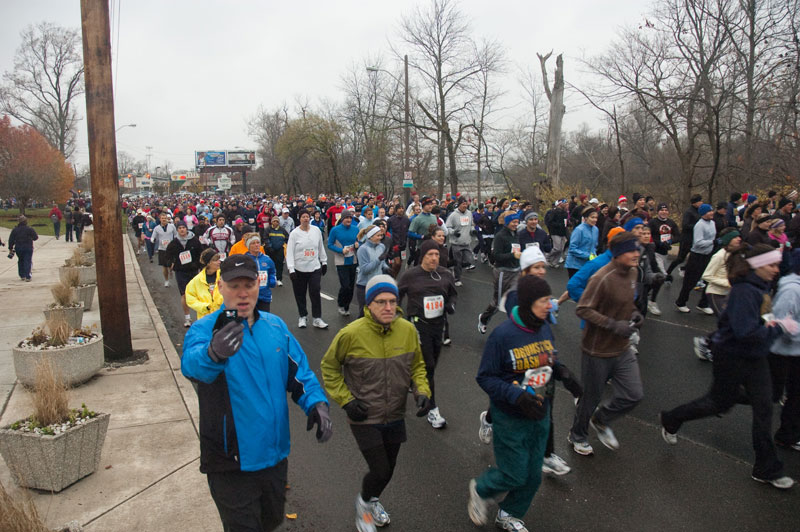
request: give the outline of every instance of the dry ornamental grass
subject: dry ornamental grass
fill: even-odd
[[[95,245],[94,236],[93,232],[84,233],[81,244],[78,246],[84,251],[82,252],[88,253],[94,251]]]
[[[73,295],[71,288],[68,284],[62,282],[51,287],[51,293],[57,306],[62,307],[67,307],[72,306],[73,302],[74,302]]]
[[[42,427],[58,423],[62,423],[69,418],[68,398],[67,387],[61,375],[55,371],[51,364],[45,361],[37,365],[35,376],[33,400],[34,409],[33,416]]]
[[[80,272],[76,270],[72,269],[66,271],[64,275],[64,282],[70,287],[76,287],[80,286]]]
[[[4,486],[0,482],[0,530],[7,532],[50,532],[50,529],[47,527],[39,516],[36,508],[29,496],[20,498],[14,498],[7,492]]]
[[[92,263],[90,259],[79,249],[76,248],[73,252],[72,258],[68,260],[69,265],[77,267],[84,266],[90,266]]]
[[[46,321],[46,325],[49,332],[49,346],[58,347],[66,345],[71,333],[69,326],[65,319],[61,317],[56,317],[54,316]]]

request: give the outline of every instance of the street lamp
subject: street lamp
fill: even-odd
[[[404,159],[404,179],[411,176],[410,161],[410,139],[409,124],[410,120],[409,99],[409,89],[408,56],[404,55],[404,83],[405,101],[404,110],[405,114],[404,135],[405,150]],[[399,80],[392,73],[380,68],[367,66],[366,70],[371,73],[377,73],[382,71],[388,74],[399,83]],[[403,187],[404,195],[404,206],[407,207],[410,200],[410,188]]]
[[[117,132],[126,127],[130,127],[133,128],[137,127],[137,124],[133,123],[129,123],[131,124],[126,124],[116,128],[115,132]]]

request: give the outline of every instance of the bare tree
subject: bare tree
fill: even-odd
[[[454,0],[432,0],[428,10],[418,8],[409,16],[404,17],[401,22],[401,41],[410,48],[409,64],[422,78],[432,97],[427,101],[417,98],[417,102],[430,124],[414,123],[416,128],[431,132],[430,139],[436,144],[438,152],[438,168],[439,194],[443,194],[445,178],[445,153],[448,159],[450,190],[454,195],[458,187],[456,157],[464,130],[467,126],[463,113],[470,97],[469,82],[473,76],[480,72],[480,66],[474,53],[475,49],[470,36],[470,25],[458,9]]]
[[[563,117],[565,113],[564,96],[563,58],[560,53],[556,59],[556,69],[554,75],[554,81],[551,89],[549,84],[546,63],[553,51],[543,56],[537,53],[541,66],[543,83],[550,105],[550,115],[548,133],[547,175],[554,187],[558,188],[561,170],[560,166],[562,127]]]
[[[42,22],[35,27],[30,26],[21,33],[22,43],[16,52],[13,71],[3,73],[4,82],[0,88],[0,103],[3,112],[36,129],[57,149],[68,159],[74,151],[78,115],[73,105],[75,98],[84,92],[81,36],[77,30],[65,28]]]

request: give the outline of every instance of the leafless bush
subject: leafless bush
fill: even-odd
[[[39,516],[36,508],[29,496],[13,498],[6,490],[2,483],[0,483],[0,530],[7,532],[48,532],[50,531]]]

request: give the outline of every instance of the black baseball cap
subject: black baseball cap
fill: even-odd
[[[220,275],[223,281],[228,282],[238,278],[247,278],[253,280],[258,279],[258,268],[255,260],[252,256],[236,254],[228,257],[222,263],[220,270]]]

